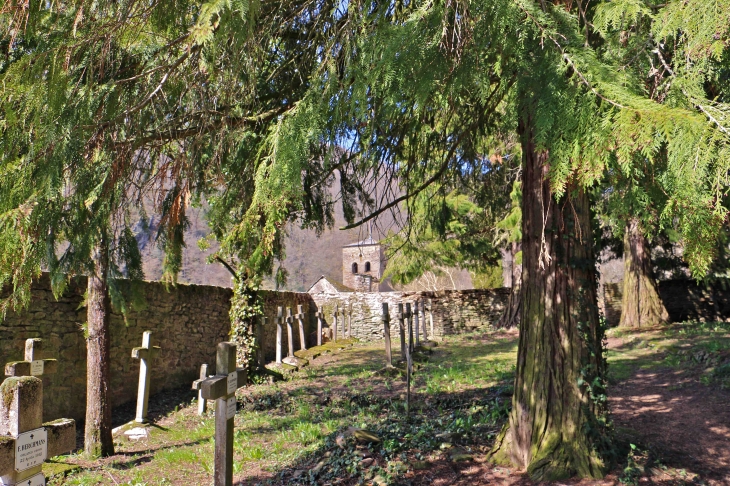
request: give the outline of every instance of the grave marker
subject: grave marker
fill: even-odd
[[[200,385],[205,379],[209,377],[209,364],[202,364],[200,368],[199,380],[194,383],[192,388],[198,391],[198,415],[204,415],[207,409],[207,401],[202,395],[202,389]]]
[[[392,367],[392,352],[391,347],[390,324],[390,318],[389,314],[388,303],[385,301],[382,305],[382,310],[384,330],[384,334],[386,354],[386,367]]]
[[[350,302],[348,306],[348,320],[347,333],[347,337],[348,339],[352,337],[351,331],[352,311],[352,303]]]
[[[140,368],[138,390],[137,404],[135,421],[138,423],[147,423],[149,391],[150,385],[150,370],[153,358],[158,354],[160,347],[151,345],[151,331],[144,331],[143,335],[142,346],[133,348],[131,357],[140,360]]]
[[[338,305],[336,304],[333,316],[333,342],[337,342],[338,326],[338,314],[339,312]]]
[[[214,486],[232,486],[233,464],[234,419],[236,411],[236,400],[235,393],[237,389],[245,385],[247,380],[247,372],[245,368],[236,368],[236,345],[230,342],[223,342],[218,344],[216,358],[216,375],[202,380],[196,380],[193,384],[193,389],[199,389],[204,399],[216,400],[215,415],[215,445]]]
[[[276,320],[277,332],[276,338],[277,342],[276,355],[276,363],[281,365],[282,361],[282,332],[283,309],[280,305],[277,308],[277,315],[275,319]]]
[[[322,344],[322,320],[323,314],[319,311],[316,312],[317,324],[317,346],[321,346]]]
[[[435,334],[434,332],[433,311],[433,303],[432,299],[428,299],[428,307],[429,315],[430,327],[431,339],[434,339]]]
[[[304,325],[304,318],[305,314],[303,312],[303,306],[298,304],[297,309],[297,313],[295,316],[298,321],[299,332],[300,338],[300,350],[306,350],[306,343]]]
[[[266,324],[266,316],[260,316],[256,328],[256,355],[258,367],[261,369],[265,368],[265,363],[264,342],[263,338],[264,332],[264,328]]]
[[[406,415],[409,416],[410,410],[411,381],[412,367],[413,339],[413,334],[410,303],[406,303],[406,309],[408,332],[408,342],[406,359],[407,377]]]
[[[13,374],[0,385],[0,394],[3,398],[0,402],[0,485],[45,486],[45,478],[42,472],[42,464],[47,458],[72,451],[75,447],[76,439],[75,421],[68,419],[62,419],[42,424],[43,400],[43,384],[41,378],[22,373],[27,370],[29,374],[34,361],[43,361],[43,371],[36,366],[35,371],[48,373],[51,360],[41,360],[42,340],[30,339],[26,341],[26,362],[7,363],[5,371]]]
[[[28,376],[42,376],[54,374],[57,370],[57,360],[53,359],[44,359],[42,339],[34,338],[26,339],[25,346],[24,361],[20,361],[10,362],[5,365],[5,376],[15,377]]]
[[[341,322],[342,332],[342,336],[343,340],[347,338],[346,334],[345,321],[345,308],[343,304],[343,307],[341,311],[341,316],[342,320]]]
[[[403,360],[406,360],[406,350],[405,331],[405,327],[404,323],[405,315],[403,307],[403,303],[398,303],[398,311],[397,318],[399,322],[400,339],[401,351],[401,356]]]
[[[290,307],[287,307],[286,311],[287,311],[286,321],[287,325],[288,348],[287,353],[287,357],[294,357],[293,332],[292,326],[293,322],[292,311]]]
[[[420,330],[419,301],[415,299],[414,304],[414,310],[413,314],[415,321],[415,345],[416,347],[420,345]]]

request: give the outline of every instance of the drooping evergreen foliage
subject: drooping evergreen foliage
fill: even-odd
[[[283,255],[282,231],[293,218],[319,230],[333,221],[327,189],[339,174],[341,198],[349,224],[359,224],[399,203],[418,201],[435,182],[449,188],[464,175],[490,172],[491,136],[501,131],[518,132],[527,179],[523,181],[523,237],[532,246],[524,250],[525,301],[517,385],[506,455],[538,478],[602,474],[608,454],[601,338],[593,292],[586,188],[603,178],[611,156],[627,178],[638,164],[663,164],[661,186],[667,197],[660,221],[675,223],[684,241],[686,257],[695,276],[707,273],[727,211],[724,203],[730,159],[728,119],[728,5],[709,7],[698,0],[657,4],[626,0],[593,3],[522,0],[407,2],[348,1],[224,2],[154,1],[31,3],[6,0],[0,12],[2,31],[0,146],[0,222],[0,281],[15,285],[14,304],[26,302],[30,279],[45,264],[55,273],[87,270],[99,235],[108,229],[117,267],[137,271],[127,223],[133,207],[149,196],[163,217],[157,240],[167,250],[166,273],[172,279],[179,268],[186,204],[197,198],[207,198],[215,237],[222,243],[221,255],[236,260],[240,278],[256,279]],[[558,391],[564,411],[546,396]],[[572,339],[537,341],[542,336],[564,336]],[[372,194],[384,179],[388,191]],[[548,299],[560,294],[559,307]],[[545,379],[535,380],[539,368]]]

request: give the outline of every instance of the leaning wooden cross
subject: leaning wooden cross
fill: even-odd
[[[237,404],[235,394],[236,390],[247,383],[247,370],[243,368],[236,368],[236,345],[230,342],[218,343],[216,359],[216,375],[212,377],[198,380],[193,383],[193,389],[201,391],[202,398],[209,400],[216,400],[215,409],[215,443],[214,486],[232,486],[233,462],[234,419]]]
[[[150,370],[153,358],[158,354],[160,347],[151,345],[151,331],[144,331],[143,335],[142,346],[133,348],[131,357],[140,360],[140,367],[136,415],[135,421],[138,423],[146,423],[147,421],[150,384]]]
[[[47,458],[72,451],[75,447],[76,437],[75,421],[71,419],[61,419],[42,424],[43,400],[43,383],[39,376],[55,370],[56,365],[55,360],[42,360],[42,341],[38,339],[28,339],[26,343],[25,361],[13,362],[6,365],[5,372],[8,377],[0,386],[0,456],[0,484],[4,485],[45,486],[45,478],[42,472],[42,464]]]

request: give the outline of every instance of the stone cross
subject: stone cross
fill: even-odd
[[[214,486],[232,486],[233,463],[234,420],[237,404],[235,394],[236,390],[246,384],[247,378],[247,372],[245,368],[236,368],[236,345],[230,342],[223,342],[218,344],[216,358],[216,374],[217,375],[193,382],[193,389],[199,389],[203,398],[209,400],[216,400],[215,413],[215,445]]]
[[[45,478],[42,472],[42,464],[47,458],[70,452],[76,448],[76,432],[75,421],[71,419],[61,419],[42,424],[43,406],[43,381],[36,376],[16,375],[5,380],[0,387],[0,458],[0,485],[45,485]],[[26,340],[26,358],[29,348],[37,352],[40,348],[41,340]],[[39,358],[33,353],[35,361]]]
[[[276,363],[281,365],[282,361],[282,333],[283,309],[280,305],[277,308],[277,315],[275,319],[277,328],[276,341]]]
[[[413,314],[415,322],[415,346],[420,346],[420,330],[419,301],[415,299],[414,304],[414,310]]]
[[[298,304],[297,309],[297,313],[295,316],[298,321],[299,332],[300,338],[300,350],[306,350],[306,340],[304,326],[304,319],[305,315],[303,311],[303,306]]]
[[[382,317],[384,328],[384,334],[386,354],[386,367],[392,367],[392,353],[391,346],[390,323],[390,319],[388,307],[388,303],[383,301],[382,306]]]
[[[8,362],[5,367],[5,375],[10,377],[33,376],[41,376],[54,374],[57,369],[57,360],[53,359],[44,359],[42,339],[32,338],[25,341],[25,348],[24,361]]]
[[[322,316],[323,318],[322,312],[318,311],[316,312],[317,324],[317,346],[321,346],[322,344]]]
[[[256,330],[256,340],[257,344],[256,351],[257,363],[260,369],[265,368],[265,362],[264,343],[263,338],[264,334],[264,330],[266,323],[266,316],[260,316]]]
[[[287,307],[287,317],[286,315],[287,330],[288,344],[287,357],[294,357],[293,332],[293,327],[292,329],[293,319],[291,307]]]
[[[413,332],[410,303],[406,303],[406,307],[408,334],[408,345],[406,348],[407,352],[406,357],[407,378],[406,415],[408,416],[410,412],[411,379],[412,371],[413,336]]]
[[[339,312],[338,305],[336,304],[333,316],[333,342],[337,342],[338,326],[338,316]]]
[[[404,323],[405,315],[403,307],[403,303],[398,303],[398,309],[397,318],[399,322],[400,341],[401,349],[401,356],[403,360],[406,360],[406,350],[405,331],[405,327]]]
[[[150,385],[150,370],[153,358],[159,353],[160,347],[151,345],[151,331],[144,331],[143,335],[142,346],[133,348],[131,357],[140,360],[140,367],[137,402],[136,415],[135,421],[138,423],[147,423],[149,393]]]
[[[193,388],[198,391],[198,415],[204,415],[207,409],[207,401],[202,395],[202,389],[200,385],[203,381],[209,377],[209,364],[202,364],[200,368],[199,380],[194,383]]]

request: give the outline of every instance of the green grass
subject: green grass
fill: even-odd
[[[485,438],[497,433],[508,412],[509,396],[503,391],[512,385],[516,348],[516,337],[483,339],[483,335],[450,337],[437,348],[433,356],[420,363],[414,378],[412,410],[418,421],[405,420],[404,379],[373,374],[383,366],[382,344],[361,345],[341,351],[342,358],[323,367],[307,367],[289,382],[251,386],[239,401],[234,444],[234,473],[244,475],[253,468],[274,474],[283,469],[315,461],[327,451],[332,453],[318,478],[311,477],[312,484],[344,473],[363,474],[358,465],[361,457],[352,457],[334,444],[337,434],[351,426],[367,428],[382,437],[383,441],[375,450],[395,465],[380,472],[383,477],[395,477],[403,472],[396,462],[410,454],[422,455],[437,449],[440,443],[434,436],[440,432],[452,432]],[[54,485],[110,484],[113,480],[119,484],[132,484],[136,481],[151,484],[206,484],[212,474],[214,421],[211,414],[202,418],[195,415],[192,403],[171,414],[160,428],[154,429],[147,443],[120,443],[117,450],[128,454],[116,462],[105,462],[48,482]]]

